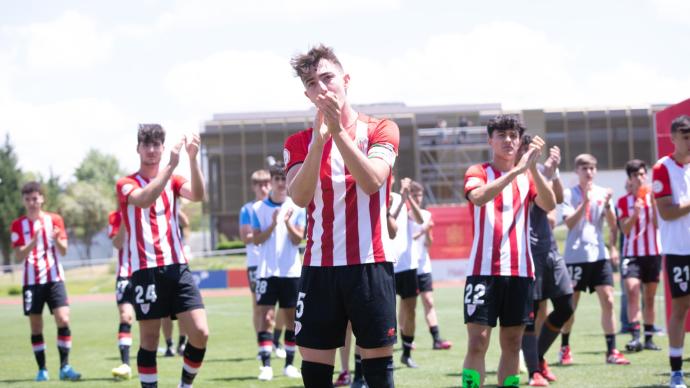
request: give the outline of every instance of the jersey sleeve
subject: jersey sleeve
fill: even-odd
[[[303,228],[306,227],[306,211],[304,208],[300,208],[296,207],[294,211],[295,211],[296,214],[292,217],[294,217],[294,225],[299,226]]]
[[[310,129],[296,133],[287,138],[284,145],[283,156],[283,161],[285,165],[285,174],[293,167],[304,162],[308,152],[308,147],[311,136],[313,130],[310,127]]]
[[[628,211],[627,200],[627,196],[622,196],[624,197],[619,198],[617,202],[616,208],[616,212],[619,220],[621,220],[625,219],[629,217]]]
[[[255,210],[251,212],[250,217],[251,221],[250,221],[252,228],[257,230],[261,230],[261,226],[257,213],[256,209],[252,209]]]
[[[18,248],[23,246],[27,244],[24,239],[24,235],[22,231],[21,224],[20,220],[16,220],[12,222],[10,230],[11,236],[10,234],[12,248]]]
[[[113,211],[109,214],[108,237],[111,238],[111,239],[115,237],[119,231],[121,224],[122,219],[121,218],[121,213],[118,211]]]
[[[251,205],[247,204],[242,207],[240,211],[239,218],[239,225],[242,226],[247,225],[251,225],[252,219],[251,215],[252,215]]]
[[[55,237],[59,240],[65,240],[67,239],[67,235],[63,218],[60,215],[56,214],[51,214],[51,216],[53,224],[53,228],[57,227],[58,229],[59,227],[59,232],[57,236]]]
[[[652,181],[653,179],[652,189],[655,198],[660,198],[672,195],[671,183],[669,173],[667,167],[662,163],[657,163],[653,168]]]
[[[568,188],[569,189],[564,189],[563,198],[563,202],[561,205],[561,211],[563,219],[570,216],[575,212],[575,208],[573,205],[572,190]]]
[[[391,168],[394,166],[396,157],[397,157],[399,144],[399,129],[396,123],[391,120],[381,120],[375,128],[369,139],[369,145],[367,151],[368,158],[377,158],[382,160],[388,164]]]
[[[128,198],[134,190],[140,187],[137,181],[130,177],[123,177],[118,180],[116,184],[116,188],[118,200],[121,208],[125,208],[128,202]]]
[[[171,178],[171,183],[174,195],[177,197],[181,196],[180,195],[181,189],[183,185],[187,182],[187,179],[181,176],[177,175],[173,175]]]
[[[466,171],[464,179],[464,191],[466,199],[471,191],[487,183],[487,178],[486,171],[482,165],[473,165]]]

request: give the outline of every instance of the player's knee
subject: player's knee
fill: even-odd
[[[468,341],[468,352],[475,354],[485,354],[487,350],[489,345],[489,341],[488,337],[481,335],[476,335],[470,337]]]
[[[501,339],[501,348],[503,352],[519,352],[521,348],[522,340],[522,336],[518,335],[513,336],[507,336]]]
[[[554,310],[549,314],[548,320],[550,324],[554,326],[559,328],[563,326],[573,316],[574,312],[572,297],[572,295],[567,295],[558,298],[553,301]]]

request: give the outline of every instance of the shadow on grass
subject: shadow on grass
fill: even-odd
[[[234,376],[232,377],[220,377],[209,379],[212,381],[229,382],[238,381],[242,381],[257,380],[257,376]]]
[[[6,380],[0,380],[0,383],[7,384],[14,384],[23,383],[34,382],[34,379],[10,379]]]
[[[451,373],[446,373],[445,376],[450,377],[456,377],[461,378],[462,376],[462,372],[449,372]],[[489,376],[496,375],[497,372],[494,370],[490,370],[486,372],[486,375]]]
[[[205,358],[204,363],[208,363],[210,362],[214,363],[221,362],[239,362],[256,360],[256,358],[254,357],[243,357],[245,358],[239,357],[235,357],[237,358],[214,359],[206,359]]]
[[[32,383],[36,381],[33,379],[7,379],[5,380],[0,380],[0,384],[15,384]],[[70,381],[70,383],[74,383],[76,384],[84,382],[95,382],[99,381],[116,382],[113,378],[83,378],[77,381]]]
[[[664,385],[658,384],[660,385],[651,385],[633,386],[630,387],[634,388],[664,388],[668,387],[668,385]]]

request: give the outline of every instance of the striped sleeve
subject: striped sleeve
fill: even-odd
[[[653,180],[652,189],[654,193],[654,198],[659,198],[668,196],[672,195],[671,183],[669,173],[667,167],[662,163],[657,163],[653,168]]]
[[[22,231],[20,219],[12,221],[10,232],[11,232],[11,240],[12,248],[18,248],[27,244],[24,240],[24,236]]]

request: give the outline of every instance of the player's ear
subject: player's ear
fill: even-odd
[[[343,78],[344,84],[344,88],[346,92],[349,86],[350,79],[350,75],[348,74],[344,74]]]

